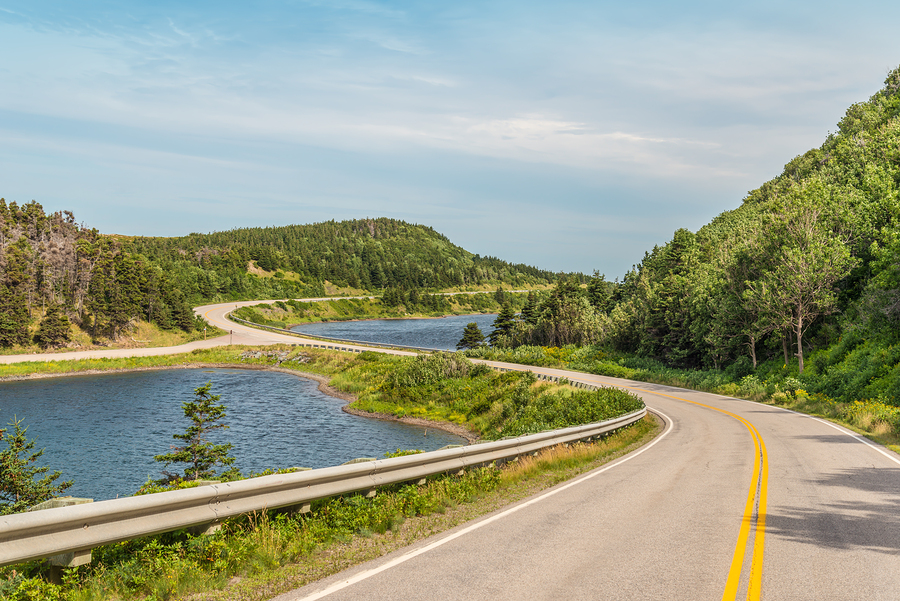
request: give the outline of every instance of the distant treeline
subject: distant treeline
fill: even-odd
[[[137,320],[149,321],[165,329],[193,330],[198,324],[190,307],[207,302],[250,299],[292,298],[325,295],[325,283],[385,294],[388,305],[423,301],[436,312],[446,304],[442,298],[424,293],[451,287],[486,286],[527,287],[555,282],[558,274],[469,253],[430,228],[389,219],[371,219],[274,228],[248,228],[210,234],[193,234],[179,238],[131,238],[105,235],[77,224],[71,211],[49,214],[35,201],[22,205],[0,199],[0,348],[35,343],[48,347],[66,343],[72,322],[95,338],[118,338]]]
[[[493,257],[475,255],[451,243],[447,238],[428,227],[385,218],[378,218],[280,227],[246,228],[208,234],[195,233],[179,238],[134,238],[129,248],[179,276],[190,287],[184,290],[193,299],[270,298],[324,293],[323,282],[328,281],[338,286],[370,291],[388,288],[434,290],[456,287],[498,284],[527,287],[556,281],[557,274],[521,264],[512,264]],[[251,264],[274,275],[277,281],[263,283],[249,279],[248,268]]]

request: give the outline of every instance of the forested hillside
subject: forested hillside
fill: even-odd
[[[42,347],[64,345],[70,336],[70,319],[94,337],[117,338],[136,318],[151,321],[165,328],[194,329],[194,315],[184,295],[164,270],[142,258],[125,251],[117,239],[77,225],[70,211],[46,214],[41,205],[33,201],[22,206],[0,199],[0,347],[30,344],[33,336],[29,328],[34,320],[40,323],[34,338]]]
[[[796,357],[801,374],[809,351],[840,343],[846,351],[868,339],[897,335],[900,204],[900,69],[888,76],[884,88],[867,101],[851,106],[833,134],[829,134],[823,145],[789,162],[781,175],[749,193],[739,208],[722,214],[695,234],[680,229],[666,246],[654,248],[615,291],[620,301],[607,317],[607,336],[616,346],[683,365],[720,365],[743,359],[754,368],[759,360],[779,353],[786,364]]]
[[[139,321],[150,322],[165,330],[193,331],[198,325],[190,307],[204,302],[243,299],[289,298],[325,295],[325,282],[368,291],[418,296],[418,290],[466,286],[504,285],[518,287],[548,284],[556,279],[556,274],[469,253],[430,228],[388,219],[373,219],[276,228],[248,228],[205,235],[194,234],[181,238],[131,238],[105,235],[77,224],[71,211],[48,214],[36,201],[21,205],[0,199],[0,347],[27,346],[34,342],[44,347],[66,345],[74,325],[94,339],[117,339]]]
[[[437,290],[451,287],[505,284],[512,286],[527,286],[550,283],[556,279],[555,274],[524,265],[508,263],[492,257],[480,257],[452,244],[447,238],[428,227],[385,218],[379,218],[281,227],[247,228],[209,234],[194,234],[179,238],[134,238],[129,245],[132,250],[149,258],[177,277],[189,287],[183,289],[192,298],[210,299],[218,294],[230,297],[269,298],[273,293],[253,290],[260,285],[248,280],[248,265],[272,273],[281,282],[269,282],[271,288],[284,290],[274,296],[295,296],[299,293],[323,294],[322,282],[329,281],[339,286],[371,291],[387,288]]]
[[[900,69],[890,72],[883,89],[866,101],[851,106],[833,134],[828,135],[824,143],[787,163],[782,174],[749,193],[739,208],[724,212],[696,233],[681,229],[664,246],[654,248],[621,282],[609,283],[595,277],[586,290],[559,287],[542,305],[504,334],[507,346],[594,342],[604,349],[655,359],[673,367],[727,369],[736,379],[752,373],[763,360],[785,367],[783,373],[807,374],[805,385],[845,400],[876,399],[900,405],[900,125]]]

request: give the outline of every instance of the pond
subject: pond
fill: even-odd
[[[243,473],[298,466],[316,468],[336,465],[357,457],[381,457],[397,448],[431,450],[450,444],[465,444],[464,439],[439,430],[350,415],[340,409],[346,402],[319,392],[317,382],[285,373],[232,369],[190,369],[145,371],[0,383],[0,424],[5,425],[16,416],[28,427],[28,438],[36,438],[36,448],[46,449],[38,463],[63,472],[62,479],[75,481],[68,494],[101,500],[133,494],[148,478],[159,478],[163,464],[154,461],[152,456],[169,452],[175,433],[183,433],[189,424],[180,404],[194,398],[193,389],[212,381],[212,394],[219,394],[228,414],[222,421],[230,426],[214,440],[233,444],[234,465]],[[169,471],[179,471],[174,464]]]
[[[462,338],[463,330],[468,323],[475,322],[486,338],[492,330],[492,323],[496,320],[497,314],[477,314],[428,319],[391,319],[333,322],[324,322],[304,324],[293,327],[293,331],[316,336],[366,342],[455,351],[457,342]]]

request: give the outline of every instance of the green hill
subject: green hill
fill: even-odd
[[[790,161],[779,176],[750,192],[738,208],[723,213],[696,233],[679,229],[668,244],[652,249],[614,290],[616,305],[603,315],[603,339],[609,346],[682,367],[726,367],[738,376],[752,372],[761,361],[783,364],[810,377],[809,384],[842,399],[869,398],[900,404],[900,143],[900,71],[890,72],[884,87],[865,102],[854,104],[822,145]]]
[[[255,288],[247,280],[255,268],[284,281],[270,284],[294,295],[299,291],[324,294],[323,283],[327,281],[341,287],[370,291],[391,287],[406,289],[438,289],[502,285],[524,287],[552,283],[556,278],[555,274],[525,265],[508,263],[492,257],[479,257],[453,244],[444,236],[428,227],[385,218],[378,218],[280,227],[246,228],[208,234],[194,234],[179,238],[135,238],[128,244],[131,251],[146,256],[171,272],[184,273],[189,282],[198,281],[189,294],[192,298],[210,299],[218,295],[236,295],[248,298],[248,288]]]
[[[139,321],[151,322],[165,329],[191,331],[198,327],[190,306],[217,301],[321,296],[342,287],[345,291],[405,293],[418,297],[418,291],[428,289],[542,286],[555,281],[556,274],[469,253],[430,228],[388,219],[372,219],[270,228],[247,228],[204,235],[194,234],[179,238],[137,238],[105,235],[77,224],[71,211],[49,214],[35,201],[21,205],[0,199],[0,347],[29,346],[33,340],[46,347],[66,344],[73,323],[95,340],[121,337]]]

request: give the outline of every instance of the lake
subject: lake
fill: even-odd
[[[496,314],[477,314],[428,319],[394,319],[322,322],[297,325],[292,330],[301,333],[323,337],[357,341],[455,351],[457,342],[462,338],[463,330],[468,323],[475,322],[486,338],[493,329],[492,324],[496,318]]]
[[[101,500],[131,495],[149,478],[158,478],[163,465],[152,460],[154,455],[170,452],[174,433],[183,433],[189,424],[180,404],[194,398],[193,390],[209,381],[228,411],[223,422],[231,426],[213,441],[232,443],[236,466],[244,473],[295,466],[316,468],[336,465],[357,457],[381,457],[397,448],[433,450],[449,444],[465,444],[463,439],[442,431],[350,415],[340,409],[346,402],[318,392],[317,382],[284,373],[233,369],[162,370],[83,376],[74,376],[15,382],[0,382],[0,424],[5,425],[17,415],[28,428],[28,438],[36,438],[36,448],[46,449],[38,463],[63,472],[62,479],[75,481],[68,494]],[[184,471],[173,464],[169,471]]]

